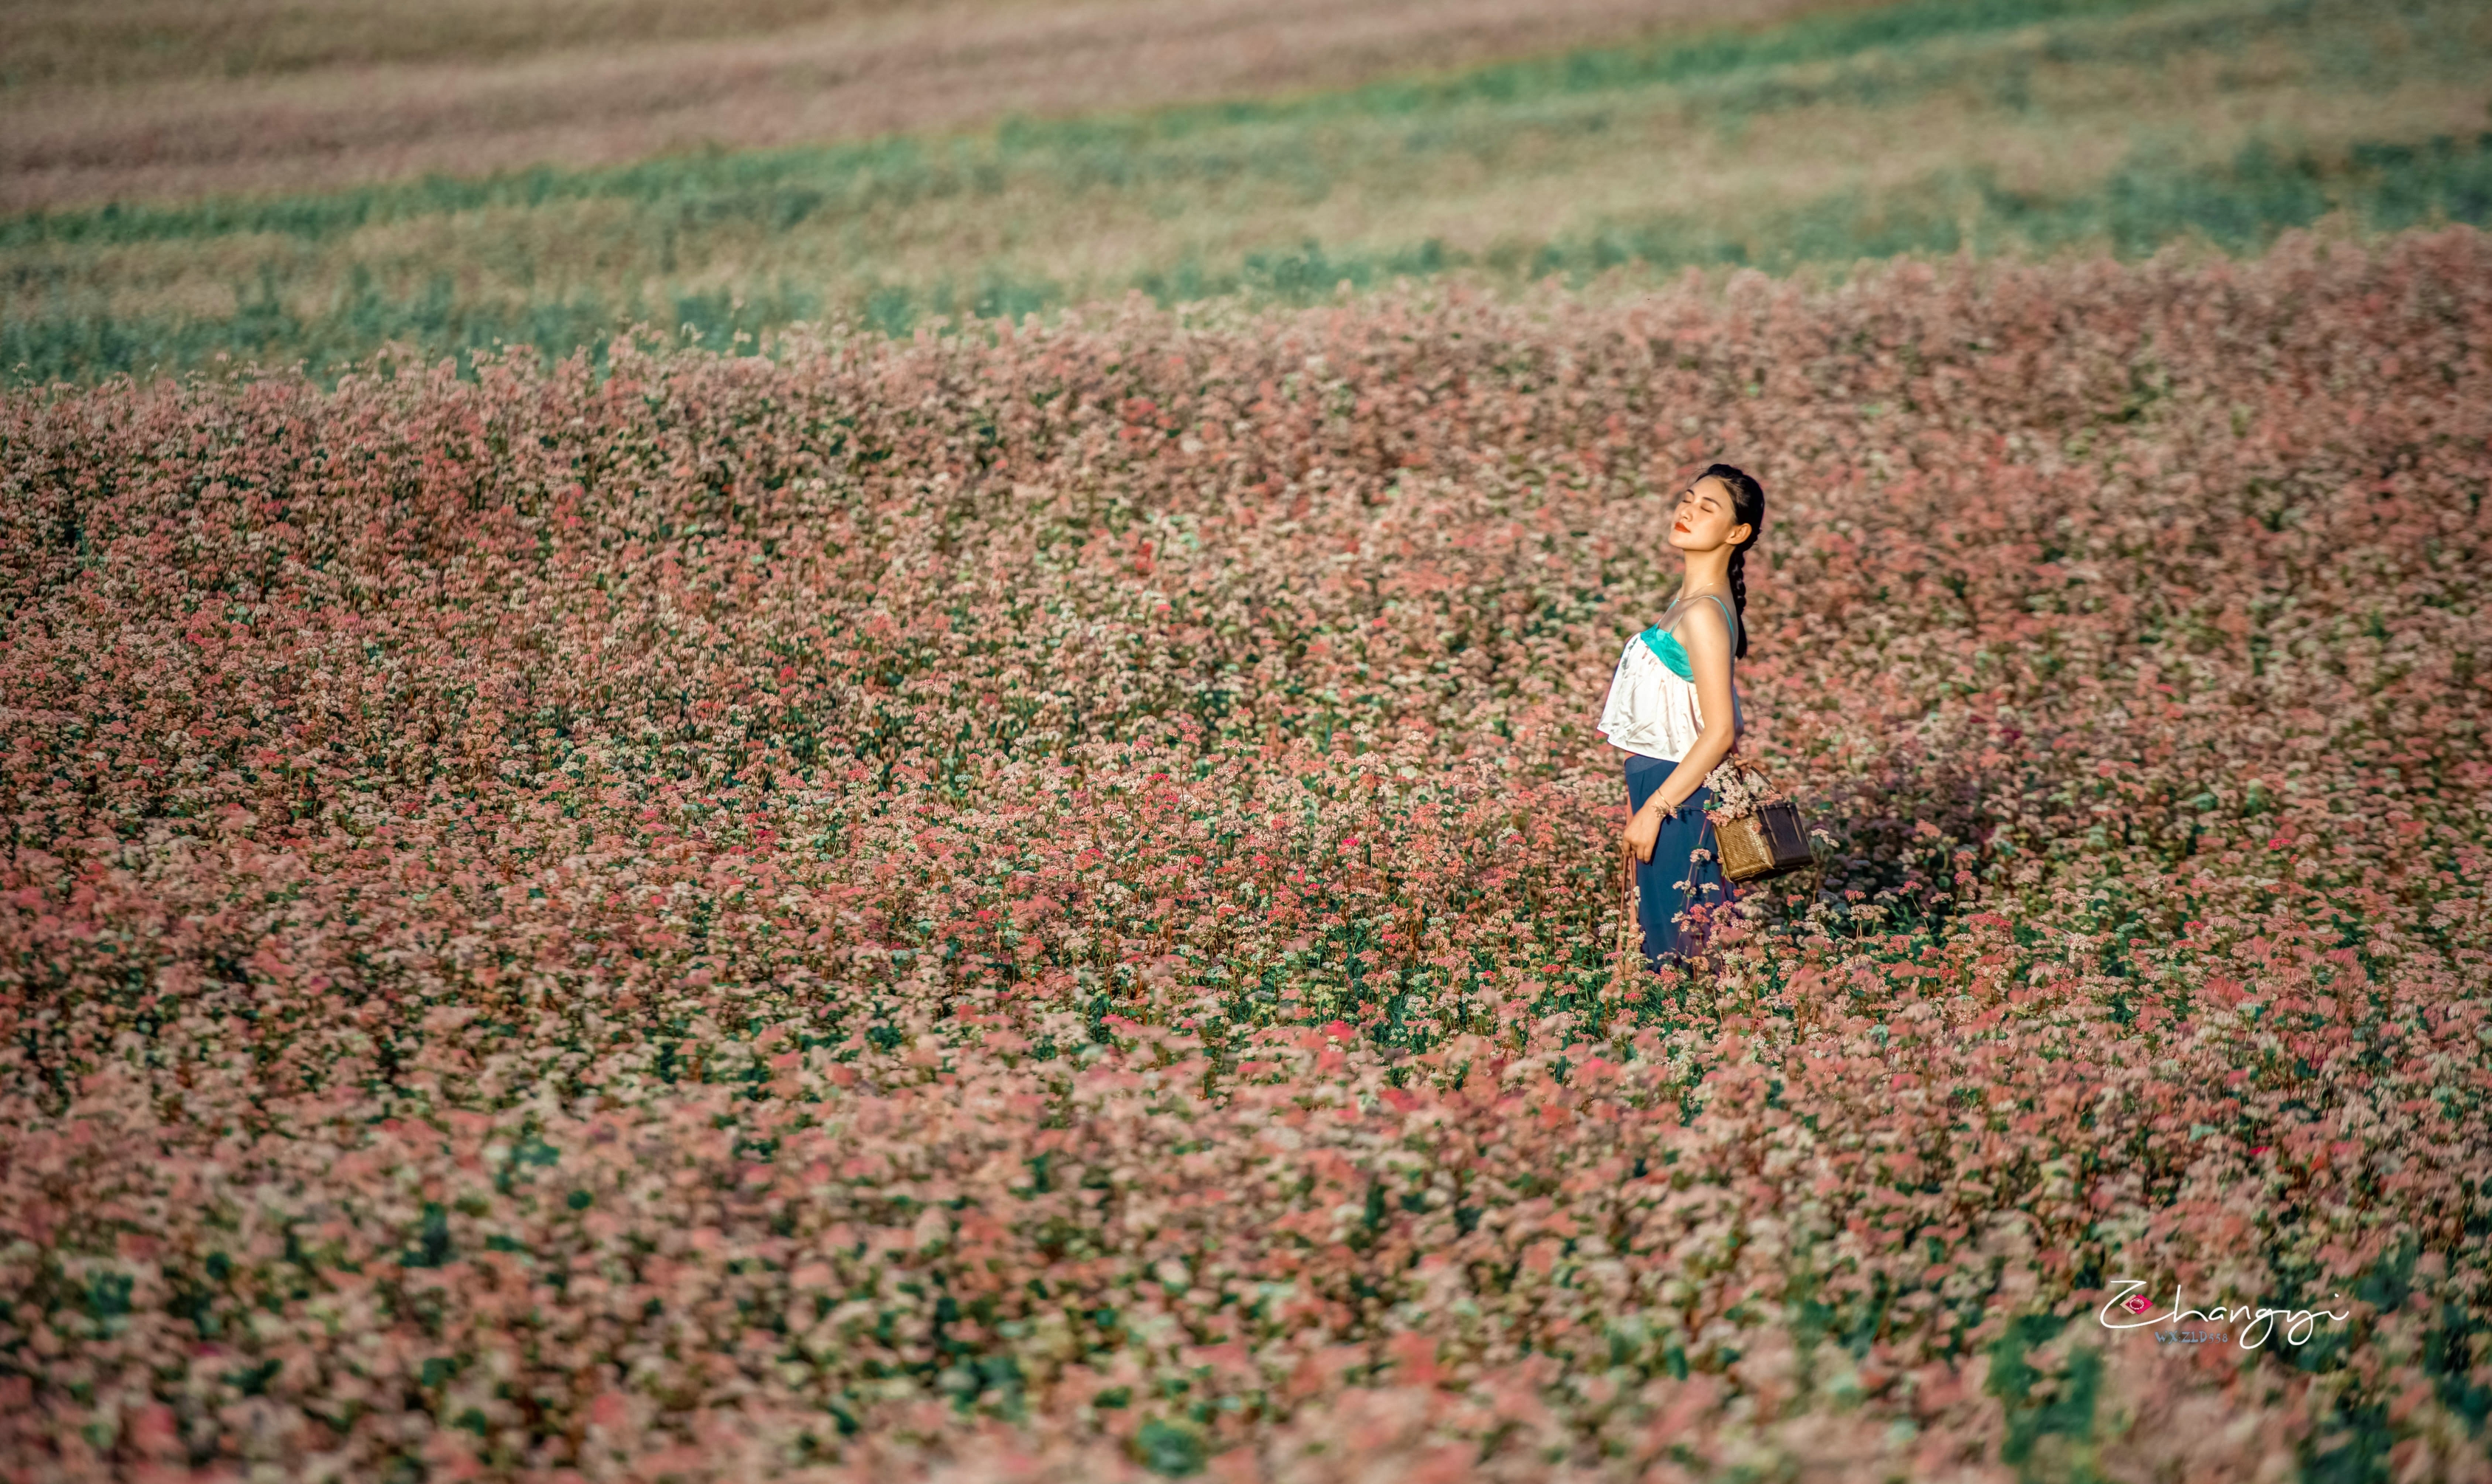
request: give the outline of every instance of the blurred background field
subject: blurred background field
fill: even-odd
[[[0,205],[94,204],[105,199],[361,184],[433,170],[470,175],[511,165],[616,163],[681,149],[779,145],[991,124],[1011,113],[1047,115],[1358,83],[1384,73],[1455,67],[1529,51],[1615,42],[1669,25],[1762,21],[1831,3],[1824,0],[532,0],[519,5],[478,0],[223,0],[206,5],[145,0],[37,1],[0,13],[0,156],[11,177]]]
[[[254,360],[329,366],[399,340],[434,354],[508,341],[564,354],[635,320],[724,339],[797,320],[846,319],[899,334],[934,316],[1020,314],[1140,290],[1166,304],[1226,294],[1299,301],[1411,276],[1638,283],[1696,267],[1829,268],[1899,253],[2149,253],[2176,243],[2244,252],[2314,223],[2360,233],[2492,217],[2492,10],[2471,0],[1933,0],[1813,11],[1714,0],[1499,4],[881,6],[585,0],[550,7],[21,6],[0,22],[1,361],[20,382]]]

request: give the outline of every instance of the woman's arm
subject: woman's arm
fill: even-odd
[[[1716,608],[1709,604],[1688,614],[1676,630],[1690,659],[1705,725],[1698,739],[1630,822],[1625,837],[1642,860],[1648,860],[1664,816],[1700,790],[1712,770],[1729,755],[1736,741],[1732,686],[1732,655],[1729,626]]]

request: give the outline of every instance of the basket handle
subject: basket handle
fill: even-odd
[[[1619,853],[1622,907],[1612,982],[1614,988],[1621,988],[1632,981],[1628,956],[1636,952],[1635,941],[1638,925],[1638,905],[1635,868],[1638,863],[1634,847],[1621,840]]]

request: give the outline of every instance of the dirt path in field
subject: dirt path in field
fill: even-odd
[[[733,0],[705,11],[659,0],[574,0],[520,16],[462,1],[240,6],[206,17],[152,0],[38,4],[1,20],[0,210],[220,193],[313,189],[437,171],[469,174],[537,163],[601,163],[710,145],[745,147],[977,126],[1018,113],[1058,114],[1332,86],[1388,74],[1621,39],[1663,28],[1765,21],[1826,3],[1813,0],[1092,0],[1091,4],[961,0],[919,6],[816,3],[806,19],[803,0]]]

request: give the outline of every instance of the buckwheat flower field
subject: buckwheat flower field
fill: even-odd
[[[2492,772],[2491,239],[2459,227],[2352,247],[2294,235],[2257,261],[1892,265],[1828,287],[1747,277],[1617,299],[1411,290],[1300,311],[1132,309],[890,341],[822,329],[756,356],[671,345],[477,374],[375,360],[332,385],[278,374],[14,393],[0,406],[0,1477],[883,1480],[2482,1479],[2492,1388]],[[1823,867],[1747,893],[1712,965],[1615,992],[1617,757],[1590,731],[1618,645],[1668,602],[1664,500],[1716,456],[1756,471],[1770,496],[1740,674],[1755,748],[1822,831]]]

